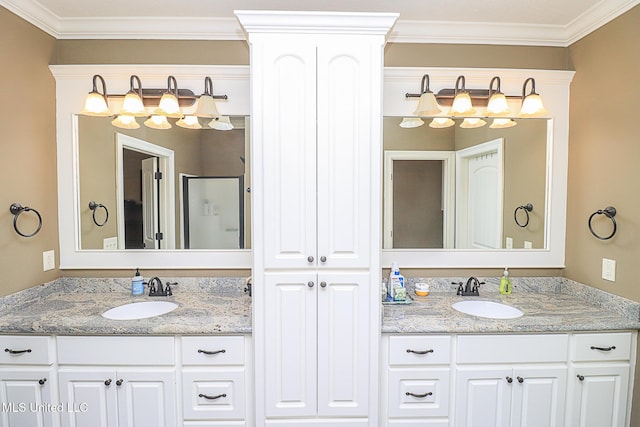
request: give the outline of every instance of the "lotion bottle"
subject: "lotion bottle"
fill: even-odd
[[[134,296],[138,296],[143,294],[144,292],[144,287],[143,278],[140,274],[139,269],[136,269],[136,273],[132,279],[132,288],[131,288],[133,297]]]
[[[509,275],[508,269],[506,266],[501,277],[499,290],[501,294],[511,294],[512,290],[512,287]]]

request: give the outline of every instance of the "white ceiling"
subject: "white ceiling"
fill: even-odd
[[[388,39],[394,42],[514,44],[526,45],[567,46],[638,4],[640,0],[376,0],[110,0],[0,0],[1,5],[59,39],[211,39],[234,40],[244,39],[244,35],[233,13],[234,10],[308,10],[350,12],[398,12],[400,16]]]

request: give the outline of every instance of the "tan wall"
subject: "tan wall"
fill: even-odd
[[[55,82],[47,66],[54,59],[56,43],[53,38],[0,7],[0,84],[0,93],[3,101],[0,105],[0,125],[2,129],[0,140],[0,179],[2,186],[0,193],[0,272],[2,276],[0,295],[6,295],[56,278],[61,274],[57,268],[48,272],[43,272],[42,251],[55,250],[57,267],[59,254],[58,248],[56,162]],[[22,238],[13,231],[13,216],[9,211],[9,206],[15,202],[37,209],[43,218],[42,230],[34,237]],[[27,234],[35,229],[33,213],[24,213],[19,222]]]

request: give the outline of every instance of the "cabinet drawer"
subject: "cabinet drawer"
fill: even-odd
[[[214,365],[218,366],[229,365],[244,365],[245,357],[244,336],[216,336],[214,337],[183,337],[181,341],[182,345],[182,360],[184,365]]]
[[[6,335],[0,337],[0,364],[9,364],[32,365],[36,364],[47,365],[52,364],[54,359],[53,338],[48,336],[16,336]]]
[[[389,339],[389,365],[412,365],[447,364],[450,362],[451,348],[451,337],[447,336],[431,336],[420,335],[416,336],[391,336]]]
[[[245,418],[245,395],[244,368],[230,368],[223,370],[204,370],[185,368],[183,372],[183,388],[182,392],[183,398],[184,416],[185,420],[239,420]]]
[[[57,336],[58,358],[59,364],[90,365],[141,365],[146,366],[173,365],[175,360],[174,349],[174,337],[148,336],[143,337],[135,336]]]
[[[462,336],[458,337],[457,356],[458,363],[508,363],[539,362],[566,362],[568,358],[568,335],[553,334],[543,335],[535,335],[480,335]]]
[[[448,417],[449,408],[450,368],[434,369],[389,369],[389,417]]]
[[[628,332],[622,333],[608,333],[586,334],[578,334],[574,336],[572,356],[572,361],[598,361],[629,360],[631,353],[632,334]]]

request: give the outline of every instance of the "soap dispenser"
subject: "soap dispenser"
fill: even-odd
[[[509,275],[508,269],[506,266],[501,277],[499,290],[501,294],[511,294],[512,290],[512,287]]]
[[[138,296],[143,294],[144,292],[144,285],[143,278],[140,274],[138,267],[134,276],[132,279],[132,288],[131,288],[133,297],[134,296]]]

